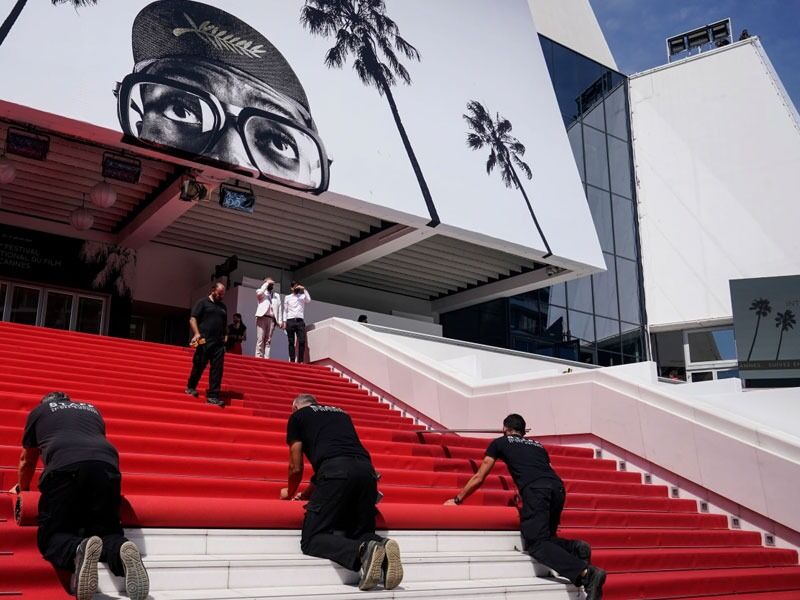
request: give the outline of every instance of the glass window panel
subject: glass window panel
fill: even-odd
[[[628,113],[625,98],[625,85],[620,85],[614,92],[607,97],[605,101],[606,109],[606,131],[609,133],[625,140],[628,140]]]
[[[691,372],[691,381],[694,382],[710,381],[713,380],[713,371],[701,371],[697,372]]]
[[[550,43],[551,52],[546,50],[545,54],[551,78],[563,119],[565,124],[570,124],[578,117],[580,99],[586,90],[592,87],[603,74],[608,71],[602,66],[560,45]]]
[[[609,350],[616,352],[620,350],[620,325],[619,321],[600,317],[595,317],[596,327],[596,335],[598,349]]]
[[[736,360],[736,353],[734,333],[733,329],[721,329],[719,330],[696,332],[690,332],[688,336],[690,360],[693,362],[702,362],[726,360]]]
[[[576,121],[567,131],[569,140],[572,150],[580,175],[581,180],[585,181],[585,175],[583,153],[583,143],[580,123]]]
[[[611,201],[609,192],[598,189],[591,186],[587,186],[587,199],[601,246],[604,251],[610,252],[614,252],[614,229],[612,225],[612,220]]]
[[[592,315],[573,310],[569,310],[569,333],[571,337],[580,339],[582,345],[585,343],[593,344],[595,340],[594,319]]]
[[[8,284],[4,283],[0,283],[0,320],[2,320],[4,316],[4,309],[5,307],[8,288]]]
[[[81,297],[78,301],[78,310],[75,330],[81,332],[99,334],[101,333],[103,307],[104,303],[99,299]]]
[[[622,357],[619,353],[612,352],[600,350],[598,350],[598,364],[601,366],[613,366],[623,364]]]
[[[735,378],[739,377],[739,373],[738,369],[730,369],[728,370],[723,370],[717,371],[717,379],[724,379]]]
[[[631,362],[636,362],[644,360],[644,351],[643,334],[641,326],[622,322],[621,327],[622,333],[621,338],[623,355],[635,359]]]
[[[621,258],[617,258],[617,271],[619,282],[619,286],[621,319],[631,323],[641,323],[641,313],[639,289],[638,268],[636,262]]]
[[[48,290],[47,295],[44,322],[45,327],[69,330],[73,303],[73,295],[49,291]]]
[[[603,273],[592,275],[595,305],[595,313],[601,316],[609,317],[619,319],[619,312],[617,300],[616,275],[616,269],[613,255],[604,253],[604,257],[606,265],[607,271]]]
[[[544,336],[560,340],[564,340],[567,329],[567,313],[566,309],[554,306],[550,306],[548,309],[545,322],[545,327]]]
[[[37,319],[40,296],[40,290],[34,288],[30,288],[19,286],[14,286],[13,289],[9,319],[11,322],[32,325],[37,325]]]
[[[635,260],[637,256],[636,247],[634,206],[632,201],[616,195],[612,195],[612,199],[614,222],[613,226],[614,232],[616,254],[628,258]]]
[[[605,132],[605,120],[603,103],[599,102],[595,107],[590,109],[584,116],[584,123]]]
[[[611,191],[629,198],[633,198],[632,189],[631,166],[629,156],[629,147],[628,143],[612,137],[607,137],[611,179]]]
[[[572,280],[567,282],[567,292],[568,308],[575,309],[589,313],[593,312],[591,281],[590,277],[587,276]]]
[[[658,365],[663,370],[670,370],[674,368],[679,368],[681,369],[685,367],[685,360],[683,338],[683,333],[679,331],[656,333],[654,336],[655,347],[654,348]]]
[[[609,178],[608,163],[605,134],[589,127],[584,127],[584,143],[586,178],[586,183],[596,186],[605,190],[609,190]]]
[[[564,307],[566,306],[566,291],[565,284],[561,283],[542,290],[540,296],[540,308],[544,311],[548,305],[556,305]]]

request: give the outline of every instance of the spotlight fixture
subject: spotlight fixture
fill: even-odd
[[[219,203],[222,207],[243,212],[250,213],[254,212],[255,196],[253,189],[238,185],[238,180],[237,185],[225,184],[221,185],[219,191]]]
[[[50,139],[48,136],[13,128],[7,129],[6,144],[6,152],[41,161],[45,160],[49,151]]]
[[[86,207],[86,199],[84,194],[82,205],[81,207],[75,209],[70,215],[70,222],[74,228],[81,231],[90,229],[93,226],[94,218],[91,212]]]
[[[731,20],[728,18],[666,39],[666,43],[668,60],[671,61],[672,57],[683,52],[690,52],[696,49],[700,52],[704,46],[712,44],[717,47],[721,47],[730,44],[732,40]]]
[[[200,183],[192,176],[186,176],[181,184],[180,193],[180,199],[184,201],[200,201],[205,199],[207,195],[207,189],[204,185]]]
[[[142,168],[140,160],[135,159],[109,152],[103,154],[102,169],[102,174],[104,178],[113,179],[133,184],[138,183],[141,173]]]

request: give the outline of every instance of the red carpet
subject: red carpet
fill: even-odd
[[[47,390],[64,390],[76,400],[94,402],[106,418],[109,437],[120,450],[125,500],[123,519],[128,526],[161,527],[299,528],[303,504],[275,500],[286,476],[285,426],[292,397],[301,392],[314,393],[321,401],[345,408],[351,415],[381,474],[380,526],[396,529],[517,529],[513,482],[501,464],[482,489],[462,507],[445,507],[440,504],[455,494],[477,468],[487,441],[450,435],[423,434],[413,422],[326,368],[228,355],[223,388],[224,409],[183,394],[192,352],[186,349],[0,323],[0,365],[0,488],[7,489],[15,482],[21,435],[27,413]],[[796,551],[762,547],[759,533],[729,530],[725,516],[699,513],[695,501],[670,499],[666,487],[642,484],[639,474],[617,471],[614,461],[594,459],[589,448],[549,446],[554,466],[566,483],[569,494],[561,534],[586,540],[594,546],[594,562],[610,571],[605,598],[624,600],[639,598],[727,598],[745,600],[800,598],[800,570]],[[54,572],[39,556],[35,543],[36,493],[23,495],[21,528],[14,522],[11,495],[0,495],[0,595],[17,592],[24,598],[67,598]]]

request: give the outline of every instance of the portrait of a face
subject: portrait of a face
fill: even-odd
[[[255,176],[297,189],[318,193],[327,190],[329,161],[313,121],[305,92],[288,62],[265,37],[237,18],[214,7],[187,0],[160,0],[145,7],[138,15],[133,25],[134,72],[124,78],[117,88],[118,116],[124,133],[142,143],[169,148],[252,172]]]

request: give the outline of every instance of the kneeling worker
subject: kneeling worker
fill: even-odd
[[[329,559],[353,571],[360,571],[359,590],[370,590],[382,582],[386,590],[399,586],[403,576],[399,546],[396,541],[378,536],[375,532],[377,489],[377,478],[370,456],[361,443],[349,415],[339,408],[319,404],[314,396],[302,393],[294,399],[287,427],[287,442],[290,448],[288,486],[281,491],[281,499],[308,500],[301,536],[301,549],[304,554]],[[315,468],[312,483],[299,495],[297,491],[303,477],[303,453]],[[340,530],[344,535],[333,533]]]
[[[70,591],[80,600],[90,600],[97,590],[97,561],[106,562],[115,575],[124,576],[128,596],[135,600],[145,600],[149,590],[149,579],[136,544],[125,539],[120,521],[121,483],[117,449],[106,439],[104,419],[92,404],[72,401],[64,392],[51,392],[44,396],[39,404],[28,416],[23,437],[18,483],[11,491],[15,493],[29,490],[40,453],[45,467],[39,482],[40,498],[38,510],[38,546],[43,556],[55,566],[73,572]]]
[[[521,534],[526,543],[529,554],[539,562],[568,579],[578,587],[584,587],[588,600],[598,600],[602,598],[602,589],[606,576],[605,570],[590,565],[591,548],[586,542],[560,538],[556,536],[566,496],[563,482],[552,469],[547,451],[536,441],[524,438],[526,423],[519,414],[510,414],[503,421],[503,436],[492,441],[486,450],[484,459],[479,469],[456,496],[445,503],[459,505],[482,485],[498,458],[506,463],[522,499],[520,522]]]

